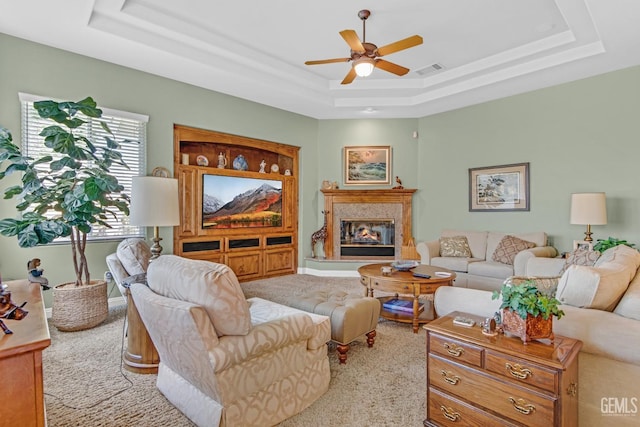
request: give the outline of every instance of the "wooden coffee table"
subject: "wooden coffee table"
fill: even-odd
[[[394,269],[390,275],[383,274],[381,268],[385,266],[390,266],[390,263],[366,264],[358,269],[362,285],[366,287],[365,296],[374,297],[374,290],[394,294],[396,298],[413,300],[413,312],[404,312],[397,310],[388,310],[382,307],[381,314],[383,318],[413,325],[413,332],[417,334],[420,324],[427,323],[435,318],[435,314],[431,301],[419,301],[420,295],[432,295],[439,286],[451,286],[456,276],[455,272],[443,268],[426,265],[421,265],[409,271],[398,271]],[[415,277],[414,272],[429,274],[430,278]],[[393,298],[393,296],[379,297],[381,304]],[[450,273],[449,277],[442,277],[436,276],[436,272]],[[421,302],[425,305],[422,313],[419,309]],[[407,297],[401,298],[401,294]]]

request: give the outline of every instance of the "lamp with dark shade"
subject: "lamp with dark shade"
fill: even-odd
[[[163,239],[159,237],[159,227],[172,226],[179,225],[180,221],[179,211],[178,180],[173,178],[145,176],[146,177],[134,177],[132,183],[132,190],[130,208],[130,224],[138,226],[150,226],[154,227],[153,245],[151,247],[151,260],[156,259],[161,253],[163,249],[159,242]]]
[[[587,226],[584,240],[588,242],[593,242],[592,236],[591,225],[603,225],[607,224],[606,200],[606,194],[603,192],[598,192],[594,193],[575,193],[571,195],[571,203],[570,224],[585,225]]]

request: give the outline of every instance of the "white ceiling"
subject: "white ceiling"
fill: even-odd
[[[376,117],[385,118],[424,116],[640,64],[640,0],[327,0],[315,2],[288,0],[205,1],[197,0],[21,0],[0,2],[0,32],[217,91],[319,119]],[[340,85],[351,63],[305,66],[305,61],[349,56],[349,48],[338,32],[345,29],[354,29],[362,40],[362,23],[357,15],[362,8],[372,11],[366,25],[366,41],[382,46],[415,34],[423,36],[424,44],[385,56],[387,60],[412,70],[402,78],[376,68],[370,77],[356,79],[351,85]],[[438,72],[430,68],[434,63],[444,67]]]

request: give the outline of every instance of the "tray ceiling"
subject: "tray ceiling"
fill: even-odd
[[[640,2],[628,0],[464,0],[342,1],[304,2],[289,0],[225,2],[198,0],[109,0],[53,2],[49,0],[23,0],[0,3],[0,32],[319,119],[377,117],[421,117],[640,64]],[[356,14],[362,9],[372,10],[366,26],[366,40],[381,46],[418,33],[424,40],[424,44],[384,57],[412,70],[402,78],[376,68],[370,77],[356,79],[351,85],[340,85],[351,63],[305,66],[304,61],[349,56],[349,48],[338,32],[345,29],[354,29],[362,39],[362,23]]]

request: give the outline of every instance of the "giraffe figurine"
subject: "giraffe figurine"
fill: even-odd
[[[324,215],[324,223],[323,227],[313,233],[311,237],[311,242],[312,258],[316,258],[315,247],[318,242],[322,242],[323,250],[324,252],[324,244],[327,237],[327,214],[330,212],[322,210],[324,211],[320,212]]]

